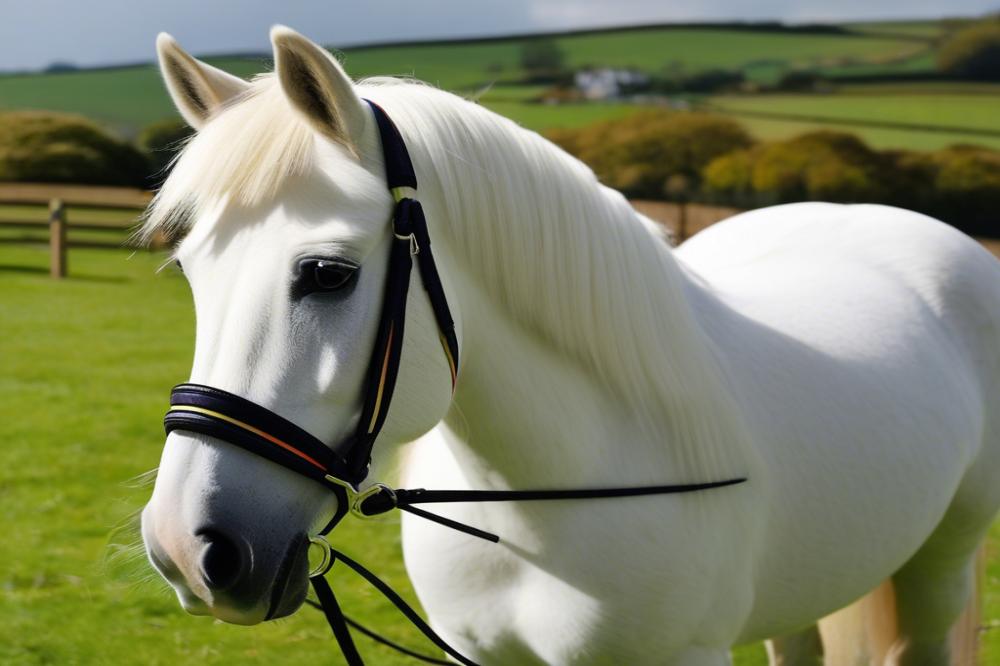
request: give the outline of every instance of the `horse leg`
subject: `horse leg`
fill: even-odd
[[[766,644],[770,666],[823,666],[823,649],[818,626],[814,625],[806,629],[796,633],[770,639]]]
[[[990,523],[970,525],[968,515],[952,507],[932,536],[921,548],[892,578],[896,599],[898,637],[886,658],[886,666],[949,666],[952,662],[949,632],[976,593],[976,550]]]

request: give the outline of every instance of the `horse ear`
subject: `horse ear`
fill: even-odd
[[[182,49],[168,33],[159,33],[156,44],[161,72],[169,92],[177,109],[188,124],[196,130],[204,126],[208,121],[225,103],[249,89],[250,84],[239,78],[199,61]]]
[[[283,91],[292,104],[311,124],[315,129],[333,140],[352,146],[364,130],[366,121],[366,112],[364,104],[355,92],[353,83],[339,64],[330,53],[296,32],[284,26],[275,26],[271,31],[271,38],[274,50],[275,68]]]

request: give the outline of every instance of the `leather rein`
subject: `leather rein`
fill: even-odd
[[[450,662],[417,653],[382,637],[345,616],[324,576],[338,561],[356,572],[388,598],[431,642],[463,665],[478,666],[444,641],[393,589],[356,561],[331,547],[324,538],[349,512],[366,518],[399,509],[459,531],[496,543],[499,536],[416,507],[420,504],[473,502],[542,501],[614,498],[694,492],[744,483],[745,477],[698,483],[612,488],[523,490],[450,490],[394,489],[378,482],[362,487],[367,478],[373,448],[390,407],[401,358],[407,297],[414,256],[435,316],[454,391],[459,367],[459,347],[453,321],[431,250],[431,243],[421,204],[414,197],[417,185],[413,164],[398,129],[380,106],[366,99],[376,119],[382,145],[387,182],[396,202],[392,218],[392,240],[382,308],[374,349],[366,375],[361,415],[355,433],[333,448],[272,410],[233,394],[207,385],[184,383],[173,388],[164,424],[167,433],[178,430],[203,434],[229,442],[326,486],[337,497],[337,510],[325,527],[309,541],[322,549],[323,560],[309,575],[319,602],[307,602],[322,610],[349,666],[364,666],[353,640],[350,627],[383,644],[427,663],[446,664]]]

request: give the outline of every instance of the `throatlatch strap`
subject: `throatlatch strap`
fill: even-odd
[[[418,246],[417,262],[424,288],[432,307],[440,333],[443,348],[449,363],[453,392],[456,384],[459,359],[459,350],[455,326],[431,249],[431,241],[421,204],[413,201],[411,215],[412,229]]]

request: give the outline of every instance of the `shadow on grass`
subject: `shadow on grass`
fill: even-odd
[[[123,283],[132,282],[132,280],[128,278],[117,276],[79,275],[75,275],[70,271],[65,280],[80,282],[109,283],[115,283],[119,284]],[[7,273],[14,273],[41,276],[49,276],[49,269],[45,267],[4,264],[0,264],[0,275]]]

